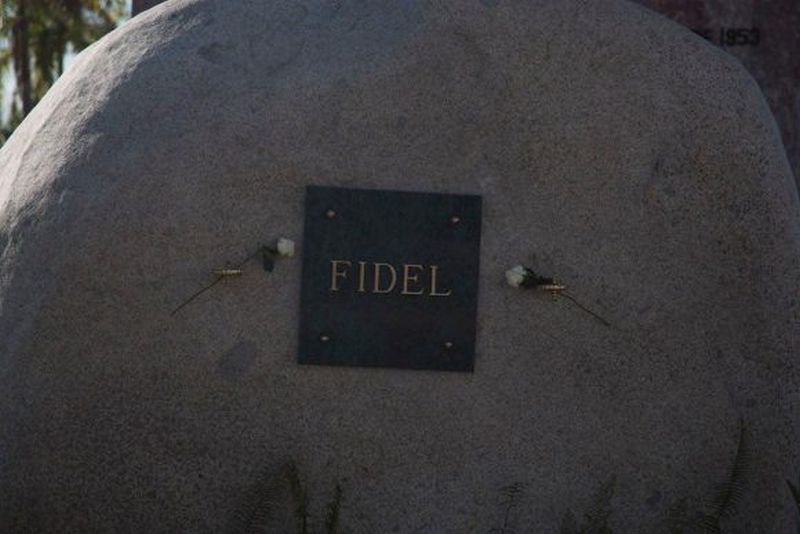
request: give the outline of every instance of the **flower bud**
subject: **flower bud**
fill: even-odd
[[[292,240],[285,238],[280,238],[277,243],[276,249],[278,254],[285,257],[293,257],[295,250],[295,244]]]
[[[530,270],[521,265],[518,265],[506,271],[505,276],[508,284],[513,287],[518,288],[523,286],[527,278],[530,274]]]

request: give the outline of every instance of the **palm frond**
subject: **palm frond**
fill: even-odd
[[[503,498],[501,504],[504,508],[503,525],[494,531],[504,533],[514,532],[511,529],[511,512],[517,507],[519,500],[524,492],[525,483],[521,482],[515,482],[500,489],[500,493]]]
[[[245,496],[242,503],[233,518],[232,531],[238,534],[259,534],[267,532],[267,525],[275,510],[277,494],[280,490],[281,483],[280,471],[276,473],[265,469],[257,476],[255,482]]]
[[[793,485],[791,481],[787,480],[787,484],[794,499],[796,505],[798,509],[798,512],[800,512],[800,490],[797,486]]]
[[[328,504],[326,518],[325,522],[327,534],[336,534],[339,530],[340,513],[342,496],[342,491],[340,485],[336,484],[334,491],[334,496],[330,503]]]
[[[721,517],[727,517],[735,514],[737,507],[742,500],[746,490],[746,483],[750,469],[751,457],[747,433],[747,429],[743,421],[741,421],[736,453],[730,476],[726,482],[721,486],[716,501],[716,510]]]
[[[614,495],[616,487],[616,475],[612,475],[609,480],[602,485],[594,495],[591,503],[588,509],[584,514],[585,524],[579,525],[577,520],[571,509],[567,509],[567,511],[562,518],[559,530],[560,534],[612,534],[612,530],[609,525],[609,521],[612,513],[611,505],[611,501]]]
[[[701,528],[706,532],[714,534],[719,534],[721,531],[720,520],[719,516],[707,514],[702,514],[697,523],[697,526]]]
[[[588,532],[597,533],[610,533],[611,530],[608,524],[611,514],[611,500],[615,492],[616,486],[616,476],[612,474],[612,477],[604,484],[600,488],[596,494],[588,512],[585,515],[587,522],[587,528]]]
[[[797,532],[800,533],[800,489],[791,482],[792,481],[786,480],[787,484],[795,502],[796,508],[795,520],[797,528]]]
[[[560,534],[578,534],[579,532],[576,518],[574,514],[571,509],[567,509],[567,510],[562,518],[559,531]]]
[[[687,498],[683,497],[673,504],[667,511],[666,525],[669,530],[670,534],[682,534],[686,528],[690,525],[690,523],[687,517]]]
[[[744,422],[740,419],[740,428],[735,457],[728,478],[716,488],[716,494],[712,500],[710,513],[704,514],[698,522],[699,526],[712,533],[721,532],[721,519],[733,516],[742,501],[746,491],[751,461],[751,456],[748,430]]]
[[[294,513],[296,520],[298,534],[308,534],[308,496],[306,490],[301,481],[296,463],[290,460],[286,470],[286,477],[289,483],[292,497],[295,508]]]

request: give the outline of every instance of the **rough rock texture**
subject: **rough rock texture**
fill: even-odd
[[[521,531],[552,532],[573,512],[579,526],[612,479],[616,481],[607,509],[614,532],[667,532],[670,513],[684,503],[689,520],[705,510],[734,465],[741,419],[745,423],[748,458],[742,499],[722,522],[725,532],[788,532],[797,513],[784,480],[798,478],[798,306],[800,234],[799,202],[777,129],[757,86],[734,59],[690,32],[636,5],[612,1],[317,3],[211,0],[175,1],[153,8],[86,50],[0,152],[0,531],[236,531],[274,502],[272,531],[291,530],[288,485],[269,477],[292,457],[308,490],[310,517],[319,528],[337,481],[343,490],[341,520],[347,532],[483,532],[504,526],[503,486],[525,483],[505,526]],[[484,210],[476,371],[471,374],[296,366],[300,261],[282,261],[270,275],[251,261],[242,277],[219,284],[173,315],[172,310],[209,280],[211,269],[240,261],[262,243],[283,236],[301,240],[303,187],[312,184],[483,194]],[[609,329],[566,300],[556,301],[506,287],[502,272],[520,261],[544,273],[558,273],[579,300],[613,323]]]
[[[797,94],[800,83],[800,18],[800,2],[794,1],[714,0],[635,0],[673,19],[705,36],[741,61],[760,86],[781,130],[784,143],[796,181],[800,186],[800,99]],[[738,29],[740,36],[734,36]],[[734,32],[732,40],[729,33]]]
[[[739,59],[756,80],[763,91],[781,131],[785,148],[798,185],[800,185],[800,101],[797,97],[797,88],[800,83],[800,56],[797,52],[800,47],[800,2],[788,1],[758,2],[751,0],[634,0],[671,18],[714,42]],[[166,0],[133,0],[133,15],[137,14]],[[747,39],[733,39],[734,45],[725,44],[725,31],[745,31]]]

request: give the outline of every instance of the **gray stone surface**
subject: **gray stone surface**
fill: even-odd
[[[797,184],[800,185],[800,100],[797,96],[800,83],[800,55],[795,52],[800,49],[800,2],[792,1],[755,2],[751,0],[635,0],[700,33],[738,59],[759,84],[781,131],[784,144]],[[749,36],[748,45],[729,45],[721,32],[732,29],[745,29]],[[758,34],[757,46],[752,44],[755,40],[754,31]],[[737,42],[743,43],[741,36]]]
[[[729,53],[739,59],[759,84],[781,131],[785,147],[796,181],[800,185],[800,101],[797,97],[797,88],[800,83],[800,55],[796,53],[800,46],[800,2],[755,2],[751,0],[633,0],[669,17],[690,29],[706,35],[709,40],[721,46]],[[725,46],[720,37],[720,28],[754,29],[759,35],[758,46]],[[133,0],[132,11],[135,15],[166,0]]]
[[[798,304],[800,241],[798,199],[775,124],[755,84],[735,60],[684,29],[636,5],[612,1],[332,3],[178,0],[151,9],[85,51],[0,151],[0,524],[2,529],[65,532],[230,530],[269,484],[262,478],[293,458],[308,486],[312,518],[319,523],[337,480],[343,489],[342,522],[348,532],[484,532],[503,525],[502,486],[526,483],[509,520],[517,531],[554,532],[570,508],[580,520],[605,482],[616,476],[610,522],[615,532],[666,532],[668,510],[685,498],[690,516],[712,497],[734,462],[740,417],[749,429],[750,468],[737,514],[722,521],[726,532],[788,532],[797,513],[783,480],[798,477]],[[209,280],[211,269],[238,262],[260,244],[283,235],[301,240],[303,188],[312,184],[483,194],[484,214],[476,369],[474,374],[296,366],[300,259],[282,261],[269,276],[251,262],[242,277],[219,284],[173,316],[170,311]],[[503,281],[503,270],[520,261],[546,273],[558,273],[578,298],[613,323],[605,327],[569,303],[511,290]],[[285,489],[275,514],[285,519],[288,505]]]

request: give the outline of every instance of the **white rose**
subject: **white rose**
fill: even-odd
[[[295,250],[295,244],[292,240],[285,238],[280,238],[277,243],[277,251],[280,256],[289,257],[293,257]]]
[[[518,265],[510,269],[505,272],[505,276],[507,281],[510,286],[517,288],[521,287],[525,281],[528,274],[528,269],[521,265]]]

